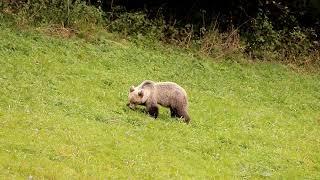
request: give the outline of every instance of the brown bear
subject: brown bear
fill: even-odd
[[[152,117],[157,118],[158,114],[158,103],[162,106],[170,108],[171,113],[171,117],[183,118],[186,123],[188,124],[190,120],[188,113],[188,103],[186,91],[181,87],[177,84],[172,82],[155,82],[148,80],[144,80],[138,87],[131,86],[128,97],[129,101],[128,105],[131,109],[135,109],[136,105],[142,105],[146,106],[146,110]]]

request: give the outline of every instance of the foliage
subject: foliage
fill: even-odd
[[[197,34],[197,31],[192,24],[188,24],[183,27],[176,26],[176,23],[170,23],[164,20],[162,15],[159,14],[157,18],[152,19],[148,18],[146,12],[126,12],[126,10],[120,7],[115,7],[112,12],[107,15],[108,19],[108,30],[112,32],[118,32],[128,37],[138,38],[144,36],[155,41],[160,41],[177,46],[178,47],[186,49],[194,49],[201,54],[213,57],[219,57],[237,52],[238,53],[242,52],[242,47],[238,29],[231,29],[230,31],[223,33],[218,32],[218,30],[215,26],[208,30],[204,27],[201,28],[201,34]]]
[[[251,28],[252,28],[249,32],[251,33],[246,35],[247,39],[248,45],[246,50],[250,52],[263,51],[269,51],[273,52],[280,44],[280,35],[274,28],[272,24],[269,20],[267,16],[263,16],[261,15],[254,19]]]
[[[208,13],[215,10],[215,8],[210,11],[203,9],[194,15],[194,19],[189,22],[177,18],[180,16],[169,16],[168,9],[164,7],[156,10],[150,7],[143,10],[134,8],[126,9],[127,6],[117,6],[111,3],[109,12],[104,9],[105,13],[100,9],[106,6],[100,1],[83,1],[79,0],[73,1],[34,0],[32,1],[15,1],[18,3],[7,3],[13,1],[5,1],[1,4],[2,10],[2,16],[10,14],[15,18],[19,25],[30,24],[37,26],[41,26],[45,23],[45,31],[51,34],[61,34],[65,37],[71,37],[74,33],[89,40],[92,35],[91,31],[99,27],[105,27],[108,31],[122,34],[127,38],[149,39],[149,41],[160,41],[177,46],[177,47],[196,51],[200,54],[216,58],[237,54],[238,55],[246,55],[250,58],[271,61],[275,61],[298,65],[310,64],[310,62],[320,65],[319,58],[316,52],[320,50],[319,35],[319,28],[315,28],[317,23],[310,25],[303,24],[301,20],[297,15],[297,11],[305,12],[301,10],[306,7],[294,6],[288,2],[278,1],[264,1],[257,4],[248,2],[248,7],[240,6],[243,11],[252,6],[258,8],[247,13],[245,23],[242,15],[238,20],[234,15],[240,12],[233,10],[230,16],[225,14],[214,17],[210,14],[208,22]],[[311,21],[319,21],[312,16]],[[97,7],[91,6],[91,3],[97,5]],[[236,8],[231,5],[227,8]],[[218,3],[219,7],[223,5]]]
[[[245,41],[247,42],[246,51],[253,57],[263,60],[279,60],[291,63],[301,64],[305,62],[302,61],[306,61],[305,57],[313,58],[317,59],[320,57],[310,57],[308,56],[311,52],[316,51],[320,48],[316,41],[312,42],[310,37],[315,35],[314,30],[310,29],[303,29],[295,22],[294,17],[288,18],[279,18],[282,19],[291,19],[291,23],[292,28],[288,28],[289,25],[284,25],[285,28],[277,30],[273,24],[267,16],[260,14],[257,18],[253,20],[250,30],[246,33],[244,33]],[[316,64],[320,64],[317,61]]]
[[[60,25],[64,27],[74,28],[79,30],[82,29],[87,29],[94,28],[95,26],[103,24],[103,14],[101,10],[95,7],[86,5],[85,1],[78,0],[74,1],[68,0],[34,0],[30,1],[17,1],[17,3],[9,4],[11,3],[4,3],[3,8],[5,9],[13,15],[19,25],[32,24],[37,26],[42,25],[49,25],[56,24]]]
[[[122,6],[129,11],[133,13],[145,8],[144,22],[156,17],[160,12],[165,23],[158,29],[163,41],[187,48],[196,46],[200,52],[215,57],[223,51],[225,44],[238,44],[226,52],[242,52],[243,48],[238,45],[246,44],[245,51],[252,58],[263,60],[274,60],[282,62],[297,64],[303,64],[306,59],[314,57],[309,57],[310,53],[316,54],[320,49],[320,21],[319,17],[320,11],[317,1],[293,0],[295,1],[279,0],[272,1],[268,0],[259,1],[255,0],[251,1],[247,0],[239,1],[234,0],[218,1],[201,0],[196,2],[189,0],[183,2],[183,6],[175,1],[162,0],[160,1],[117,1],[116,4]],[[237,29],[237,34],[231,33],[233,36],[232,40],[239,39],[232,43],[228,43],[230,33],[230,29]],[[213,29],[208,25],[214,19],[218,25]],[[316,57],[312,62],[317,62],[320,57]],[[144,28],[135,28],[134,32],[136,32]],[[109,6],[106,4],[102,4],[107,10]],[[202,34],[205,28],[206,35]],[[137,27],[144,27],[143,25]]]
[[[220,33],[217,29],[213,29],[207,32],[203,31],[202,35],[203,34],[199,40],[200,46],[200,52],[204,54],[208,55],[212,57],[220,57],[236,53],[242,53],[243,51],[243,47],[238,30],[239,29],[232,29],[228,32]]]
[[[164,22],[161,16],[157,17],[159,18],[153,19],[154,20],[148,18],[146,13],[142,11],[132,12],[128,12],[124,9],[123,8],[118,6],[119,7],[114,7],[112,11],[107,14],[107,29],[112,32],[115,32],[120,33],[126,36],[148,36],[148,38],[152,38],[156,40],[160,40],[163,36]]]

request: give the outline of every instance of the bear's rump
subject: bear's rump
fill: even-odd
[[[187,103],[186,98],[183,92],[181,92],[178,90],[170,90],[172,91],[167,91],[159,93],[158,91],[157,96],[158,94],[157,101],[158,101],[157,103],[165,107],[169,107],[176,108],[183,106]]]

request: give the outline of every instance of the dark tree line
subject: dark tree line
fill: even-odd
[[[274,24],[276,28],[293,28],[293,26],[312,27],[319,32],[320,26],[320,0],[178,0],[174,1],[170,0],[105,0],[87,0],[87,3],[102,7],[103,11],[111,11],[115,7],[120,6],[124,7],[127,11],[146,11],[150,18],[154,18],[160,13],[164,16],[166,20],[177,20],[178,23],[182,25],[189,23],[201,26],[211,23],[213,21],[219,22],[220,28],[224,29],[231,25],[237,27],[241,26],[245,28],[245,24],[252,19],[260,15],[266,15]]]
[[[312,28],[316,30],[318,35],[320,32],[320,0],[174,0],[176,1],[170,0],[3,0],[3,2],[8,2],[11,4],[33,4],[39,3],[58,4],[56,3],[64,4],[68,3],[73,4],[80,1],[85,1],[87,4],[99,7],[104,11],[108,13],[112,12],[115,8],[122,7],[126,12],[144,11],[150,19],[155,18],[160,15],[168,22],[175,21],[176,25],[181,26],[188,24],[192,24],[199,27],[207,26],[211,23],[218,22],[220,30],[224,30],[232,25],[235,27],[241,27],[245,32],[249,26],[250,28],[250,20],[257,18],[258,16],[267,17],[273,24],[276,29],[293,28],[297,26],[305,28]]]

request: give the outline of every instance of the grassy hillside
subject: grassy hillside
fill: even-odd
[[[189,53],[171,49],[135,45],[124,41],[116,42],[103,37],[91,44],[80,39],[65,39],[50,37],[31,32],[23,32],[14,30],[5,26],[0,26],[0,178],[20,178],[24,179],[28,177],[56,179],[66,178],[104,178],[108,177],[125,178],[161,179],[172,178],[198,178],[202,179],[212,177],[261,178],[265,177],[278,178],[290,178],[295,177],[316,179],[320,178],[320,75],[297,74],[280,65],[268,63],[242,64],[225,61],[218,63],[208,59],[202,59]],[[162,108],[158,120],[153,119],[140,112],[130,110],[126,107],[128,90],[132,84],[136,85],[146,79],[177,82],[186,89],[190,97],[190,108],[191,124],[187,125],[169,117],[169,110]]]

